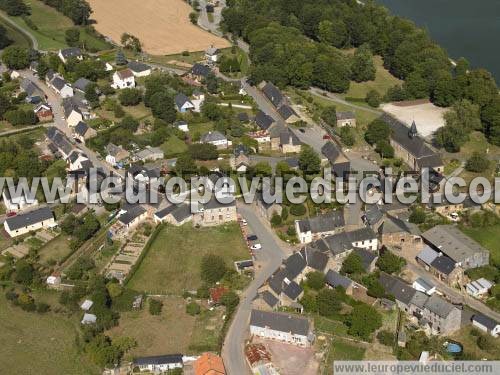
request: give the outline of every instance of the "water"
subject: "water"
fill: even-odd
[[[476,68],[482,67],[490,71],[495,77],[496,81],[500,84],[500,0],[482,0],[478,1],[464,0],[376,0],[386,6],[392,13],[412,20],[418,25],[428,30],[432,38],[448,51],[449,55],[454,59],[463,56]]]

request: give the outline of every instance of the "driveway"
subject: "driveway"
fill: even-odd
[[[222,350],[222,355],[228,374],[233,375],[239,375],[250,374],[250,370],[247,365],[244,353],[244,344],[248,334],[248,327],[252,301],[255,297],[258,289],[265,281],[278,267],[281,263],[288,255],[290,250],[281,244],[271,229],[256,213],[251,205],[247,205],[243,203],[238,203],[238,213],[248,222],[251,232],[257,235],[262,246],[262,249],[256,252],[257,261],[263,266],[255,272],[255,277],[249,286],[240,297],[240,303],[227,334],[225,340]]]

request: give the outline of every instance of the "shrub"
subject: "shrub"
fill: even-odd
[[[186,305],[186,313],[187,313],[192,316],[198,315],[200,313],[201,309],[199,305],[195,302],[191,302]]]
[[[295,204],[290,207],[290,213],[295,216],[301,216],[305,214],[306,212],[306,207],[302,204]]]
[[[155,299],[150,299],[149,304],[149,313],[152,315],[160,315],[162,310],[163,304],[163,302]]]
[[[472,154],[472,155],[467,161],[465,167],[466,170],[471,172],[480,173],[485,171],[489,168],[490,164],[490,162],[487,157],[483,154],[476,151]]]
[[[273,227],[277,227],[277,226],[281,225],[282,221],[282,217],[279,215],[275,213],[273,215],[271,219],[271,224]]]
[[[370,105],[372,107],[377,108],[380,104],[382,99],[379,93],[375,90],[370,90],[366,95],[365,99],[366,103]]]
[[[395,335],[391,332],[386,330],[382,330],[377,333],[377,338],[380,343],[387,346],[391,346],[393,345],[395,340]]]

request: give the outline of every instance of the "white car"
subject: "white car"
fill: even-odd
[[[260,250],[262,247],[260,243],[258,243],[253,245],[249,248],[252,250]]]
[[[241,225],[243,226],[247,226],[248,224],[246,220],[244,219],[241,220]]]

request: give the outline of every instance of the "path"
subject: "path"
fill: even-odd
[[[247,337],[249,319],[252,306],[252,301],[256,295],[258,289],[265,281],[278,267],[288,254],[289,250],[282,245],[271,230],[256,213],[250,205],[242,204],[238,204],[238,212],[246,220],[251,231],[257,235],[262,246],[256,257],[263,266],[260,270],[256,270],[255,278],[240,297],[240,303],[227,333],[222,350],[222,355],[228,374],[233,375],[242,375],[250,373],[249,369],[246,363],[244,352],[244,343]]]
[[[48,127],[52,125],[52,123],[47,124],[37,125],[23,127],[19,129],[13,129],[5,131],[0,133],[0,137],[3,137],[13,135],[18,133],[29,132],[42,127]]]
[[[0,17],[8,23],[14,28],[24,35],[30,40],[31,46],[34,50],[38,50],[41,52],[39,49],[38,41],[37,40],[30,32],[25,29],[21,27],[13,21],[7,16],[4,13],[0,12]]]
[[[355,104],[354,104],[339,97],[332,93],[315,87],[310,87],[309,92],[317,96],[320,96],[325,99],[330,101],[349,106],[356,109],[380,115],[382,114],[382,111]]]

